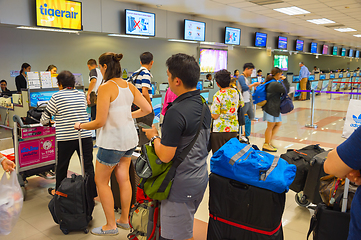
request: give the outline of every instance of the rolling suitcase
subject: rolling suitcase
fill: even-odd
[[[210,194],[209,203],[209,210],[210,214],[207,237],[207,240],[218,240],[223,239],[232,240],[241,239],[264,240],[283,240],[283,232],[281,220],[285,205],[285,193],[279,193],[245,184],[234,180],[211,173],[209,179]]]
[[[87,228],[89,223],[92,219],[92,214],[94,207],[94,198],[97,194],[95,188],[94,177],[84,173],[84,162],[81,138],[81,131],[78,132],[79,140],[79,147],[82,175],[78,175],[72,174],[71,178],[66,178],[62,181],[53,198],[49,203],[48,207],[55,222],[60,225],[60,228],[64,234],[68,234],[71,231],[81,230],[88,234],[88,230]]]

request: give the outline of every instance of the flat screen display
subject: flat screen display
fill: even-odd
[[[343,78],[343,74],[341,72],[338,77],[341,78]]]
[[[351,77],[351,73],[347,73],[347,77],[346,75],[347,78]]]
[[[225,44],[238,45],[240,45],[241,29],[237,28],[227,27],[225,29]]]
[[[324,74],[320,74],[320,80],[325,80],[326,79],[326,75]]]
[[[341,56],[346,56],[346,48],[342,48],[341,52]]]
[[[57,0],[36,0],[36,26],[46,27],[77,30],[82,30],[82,3],[77,1]]]
[[[335,77],[335,74],[330,74],[329,78],[332,79],[336,78]]]
[[[354,53],[353,49],[350,49],[349,52],[349,57],[353,57]]]
[[[331,54],[335,55],[338,55],[338,48],[339,47],[335,46],[333,48],[333,53]]]
[[[278,39],[278,49],[287,49],[287,37],[285,37],[279,36]]]
[[[197,84],[196,89],[197,89],[202,91],[203,89],[203,81],[201,80],[199,80]]]
[[[355,57],[358,58],[360,57],[360,51],[358,50],[356,50]]]
[[[292,81],[294,83],[296,83],[300,81],[299,79],[299,75],[294,75]]]
[[[310,81],[311,81],[315,80],[315,76],[314,75],[310,75],[308,79]]]
[[[207,49],[200,49],[200,56],[199,60],[200,68],[202,73],[214,72],[218,71],[222,69],[227,69],[228,52],[227,50]]]
[[[266,33],[256,32],[255,35],[255,46],[258,47],[266,47],[267,43],[267,35]]]
[[[323,48],[322,54],[323,54],[327,55],[328,53],[328,48],[329,46],[325,44],[324,43]]]
[[[304,41],[302,40],[296,40],[296,51],[303,51],[304,43]]]
[[[284,71],[287,71],[288,69],[288,56],[286,55],[274,55],[274,67],[277,67]]]
[[[186,19],[184,21],[184,38],[185,40],[198,41],[205,41],[205,32],[206,26],[205,22],[194,21]]]
[[[317,48],[317,43],[313,42],[311,44],[311,51],[309,52],[314,53],[318,53]]]
[[[126,34],[134,35],[149,36],[155,36],[155,14],[153,13],[143,12],[125,9],[126,20],[126,24],[125,28],[126,30]]]

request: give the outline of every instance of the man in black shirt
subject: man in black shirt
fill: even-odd
[[[162,138],[160,138],[154,124],[152,129],[142,129],[146,134],[147,138],[154,142],[155,151],[157,155],[162,162],[169,162],[177,158],[183,150],[186,148],[196,135],[199,125],[202,124],[201,131],[194,145],[182,163],[177,168],[173,183],[168,199],[161,201],[161,237],[168,239],[193,239],[193,229],[194,215],[203,197],[208,181],[207,159],[208,153],[207,147],[210,134],[211,115],[208,107],[202,123],[200,122],[203,105],[202,99],[199,92],[196,88],[200,75],[200,69],[194,57],[184,54],[175,54],[166,61],[169,87],[179,97],[169,106],[164,118],[162,129]]]

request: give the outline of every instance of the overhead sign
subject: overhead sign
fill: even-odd
[[[37,26],[58,28],[63,29],[82,30],[82,4],[81,2],[61,0],[36,0],[36,21]]]

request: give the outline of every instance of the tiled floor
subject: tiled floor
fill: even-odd
[[[305,124],[310,123],[310,101],[299,102],[295,102],[295,110],[291,113],[283,116],[283,124],[276,138],[274,143],[279,149],[278,154],[282,154],[289,148],[301,148],[307,145],[319,143],[323,148],[333,148],[345,140],[341,136],[345,117],[349,101],[348,96],[337,96],[335,100],[329,100],[329,96],[323,95],[316,97],[314,122],[320,127],[316,129],[304,128]],[[51,198],[47,192],[47,188],[54,185],[54,180],[48,180],[38,177],[31,177],[27,187],[27,197],[22,210],[20,218],[12,232],[7,236],[0,236],[0,240],[4,240],[9,239],[13,240],[22,239],[30,240],[34,239],[100,239],[104,238],[109,239],[126,239],[127,231],[121,230],[119,235],[114,237],[101,237],[90,234],[85,234],[81,232],[72,232],[68,235],[64,235],[59,229],[58,225],[55,224],[48,210],[47,205]],[[306,236],[313,211],[297,205],[294,199],[295,193],[290,190],[287,194],[286,206],[283,218],[284,235],[286,240],[304,240]],[[203,200],[195,217],[194,236],[196,240],[202,240],[206,239],[208,216],[208,188]],[[252,143],[262,148],[264,133],[267,124],[260,119],[258,122],[253,122],[251,140]],[[94,218],[89,227],[97,227],[105,223],[105,217],[100,202],[96,204],[93,216]],[[74,172],[80,172],[79,162],[75,154],[70,165],[70,170]],[[257,108],[256,117],[262,118],[262,110]],[[2,169],[0,173],[2,176]]]

